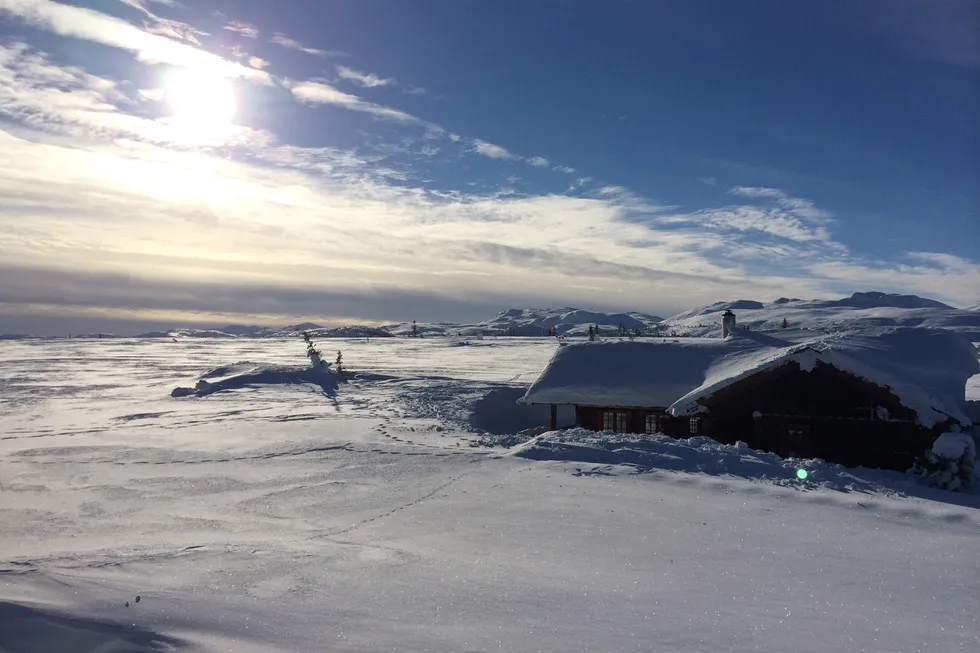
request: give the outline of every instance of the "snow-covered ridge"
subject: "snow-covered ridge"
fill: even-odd
[[[660,322],[662,317],[636,312],[608,313],[585,310],[571,307],[555,308],[515,308],[504,310],[491,319],[480,322],[458,324],[448,323],[415,323],[415,329],[419,334],[460,335],[467,336],[480,335],[546,336],[553,329],[557,335],[580,335],[586,333],[589,327],[597,325],[603,330],[614,332],[620,328],[645,330]],[[389,325],[388,330],[397,335],[411,334],[412,322]]]
[[[838,300],[807,300],[783,298],[767,303],[748,300],[720,302],[692,309],[666,319],[658,327],[662,335],[691,336],[718,336],[721,331],[721,313],[728,309],[736,313],[738,324],[754,331],[771,331],[782,330],[784,326],[791,331],[818,332],[828,334],[848,331],[897,327],[922,327],[946,329],[958,332],[974,341],[980,341],[980,311],[954,308],[937,301],[912,295],[900,295],[875,292],[863,292]]]
[[[616,335],[620,329],[641,330],[647,335],[709,337],[720,335],[721,313],[730,309],[738,315],[738,324],[756,331],[782,330],[784,324],[792,331],[835,333],[860,329],[890,327],[930,327],[956,331],[976,342],[980,341],[980,304],[967,309],[954,308],[938,301],[913,295],[889,294],[874,291],[857,293],[838,300],[782,298],[767,302],[746,299],[718,302],[688,310],[666,319],[654,315],[632,311],[608,313],[571,307],[555,308],[509,308],[486,320],[460,323],[423,321],[406,321],[382,326],[356,325],[326,327],[312,322],[280,327],[234,324],[208,329],[178,328],[139,334],[139,338],[269,338],[298,336],[302,331],[309,331],[318,338],[368,338],[416,334],[423,336],[459,335],[469,337],[484,335],[546,336],[552,331],[558,335],[583,336],[591,326],[598,325],[603,335]],[[74,335],[83,338],[110,338],[119,336],[106,333]],[[29,335],[0,335],[0,339],[28,339]]]

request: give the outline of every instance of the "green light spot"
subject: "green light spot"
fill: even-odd
[[[805,469],[799,468],[801,469],[798,469],[796,474],[798,478],[798,479],[803,480],[807,479],[808,473]]]

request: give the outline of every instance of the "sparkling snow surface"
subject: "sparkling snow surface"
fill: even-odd
[[[307,363],[302,340],[203,340],[21,341],[0,343],[0,643],[1,652],[282,651],[980,651],[979,592],[980,497],[921,488],[905,475],[841,468],[816,461],[785,461],[740,447],[572,431],[544,435],[510,450],[470,445],[547,422],[547,411],[514,405],[555,351],[554,340],[490,339],[481,341],[385,339],[319,342],[328,359],[337,347],[356,376],[339,385],[292,382]],[[193,388],[204,374],[217,389],[204,396],[170,397],[175,387]],[[810,471],[807,481],[794,481],[796,466]]]

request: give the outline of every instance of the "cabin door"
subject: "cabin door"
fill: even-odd
[[[764,415],[756,419],[756,426],[763,448],[784,457],[798,457],[809,458],[815,455],[812,426],[805,418],[795,418],[790,415]]]

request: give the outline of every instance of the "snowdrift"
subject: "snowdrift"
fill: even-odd
[[[784,459],[772,453],[753,450],[744,443],[725,445],[703,436],[681,439],[660,435],[596,432],[578,428],[543,433],[511,448],[506,455],[537,461],[554,461],[583,464],[576,471],[589,474],[614,474],[617,470],[638,473],[661,472],[697,473],[718,476],[729,476],[802,489],[822,489],[841,492],[857,492],[927,496],[932,492],[947,492],[926,487],[917,476],[899,472],[865,468],[850,468],[818,459]],[[973,507],[980,508],[980,496],[973,494],[962,499]],[[513,445],[513,438],[499,437],[501,445]],[[806,471],[805,479],[798,478],[801,469]]]
[[[317,386],[328,396],[335,396],[338,385],[338,377],[324,370],[308,366],[285,366],[263,365],[246,362],[242,362],[213,369],[200,377],[194,387],[178,387],[173,389],[171,396],[176,398],[191,396],[203,397],[217,392],[269,385],[294,385],[307,384]]]

